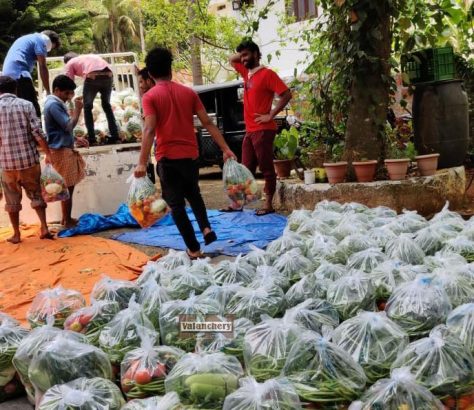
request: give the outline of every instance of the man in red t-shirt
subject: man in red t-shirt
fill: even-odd
[[[169,50],[162,48],[155,48],[148,53],[145,60],[148,71],[156,85],[144,94],[142,102],[144,117],[144,128],[139,162],[134,171],[135,177],[144,177],[152,144],[156,134],[156,148],[157,172],[160,179],[163,197],[172,211],[172,216],[187,247],[188,255],[192,258],[201,257],[200,245],[196,238],[194,230],[185,210],[185,199],[189,202],[201,230],[206,245],[217,239],[215,232],[211,230],[204,202],[201,195],[198,183],[199,177],[199,168],[197,160],[199,155],[198,146],[192,116],[197,115],[202,124],[208,131],[216,143],[223,150],[223,159],[236,158],[219,131],[208,116],[203,105],[198,96],[192,89],[172,81],[172,55]]]
[[[276,187],[276,175],[273,163],[273,143],[276,133],[277,127],[273,118],[282,111],[292,97],[290,90],[274,71],[260,65],[261,54],[258,46],[252,40],[245,40],[236,49],[237,53],[229,58],[232,67],[242,76],[244,83],[244,118],[246,126],[246,134],[243,141],[242,150],[242,163],[255,175],[257,164],[265,179],[265,203],[264,207],[256,211],[256,215],[264,215],[275,212],[272,203]],[[275,106],[272,110],[272,104],[276,93],[280,97]],[[229,208],[224,210],[229,212],[241,210]]]

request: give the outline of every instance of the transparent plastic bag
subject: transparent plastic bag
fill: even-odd
[[[97,347],[72,339],[66,335],[60,334],[52,341],[42,346],[41,350],[37,351],[31,362],[28,371],[28,376],[35,389],[35,393],[36,403],[39,403],[42,395],[50,388],[55,385],[66,383],[81,377],[91,378],[95,377],[99,377],[107,379],[112,379],[112,368],[109,360],[106,354]]]
[[[277,239],[269,243],[266,249],[267,253],[272,256],[270,257],[276,258],[281,255],[295,248],[299,248],[303,251],[306,249],[304,241],[300,236],[295,233],[291,232],[287,232]]]
[[[402,261],[394,259],[390,259],[377,266],[371,273],[371,277],[375,288],[376,296],[377,300],[387,300],[393,292],[395,288],[404,283],[414,280],[417,274],[416,272],[411,269],[404,270]]]
[[[399,326],[389,319],[384,312],[361,312],[356,316],[342,323],[332,334],[332,341],[342,349],[351,355],[353,359],[361,365],[367,377],[369,383],[374,383],[381,378],[388,377],[392,364],[401,352],[405,349],[409,342],[408,336]]]
[[[320,275],[328,280],[335,281],[346,275],[348,271],[344,265],[340,264],[335,264],[325,261],[323,261],[319,267],[315,270],[315,275]]]
[[[384,206],[379,206],[368,210],[373,217],[378,218],[395,218],[398,216],[397,215],[396,211],[388,207]]]
[[[408,233],[414,233],[428,225],[428,223],[425,218],[420,215],[415,211],[410,211],[404,210],[402,214],[398,216],[395,220],[391,222],[388,226],[395,234]]]
[[[103,300],[110,301],[114,301],[118,303],[120,307],[120,310],[127,308],[129,301],[134,294],[137,299],[141,290],[135,282],[118,279],[113,279],[107,276],[103,276],[94,286],[91,293],[91,301],[93,302]]]
[[[393,364],[393,368],[404,367],[408,367],[418,383],[422,384],[436,395],[442,397],[447,395],[456,396],[468,392],[472,389],[472,385],[474,378],[474,359],[457,335],[453,334],[445,325],[440,325],[431,330],[429,337],[423,338],[412,343],[401,353]]]
[[[172,299],[186,299],[193,291],[196,295],[201,293],[211,285],[213,281],[213,277],[205,272],[193,269],[193,265],[190,267],[182,266],[177,268],[170,272],[167,276],[165,285]]]
[[[241,209],[245,205],[256,201],[260,198],[258,184],[251,172],[243,165],[232,159],[228,159],[224,164],[223,169],[223,177],[224,191],[229,199],[230,206],[234,209]]]
[[[287,310],[284,316],[284,320],[294,322],[302,327],[316,332],[324,336],[329,335],[339,324],[339,316],[335,308],[327,301],[319,299],[312,299],[310,298],[292,308]]]
[[[238,318],[247,318],[256,323],[259,321],[261,315],[265,314],[271,317],[274,317],[284,309],[284,293],[280,287],[270,284],[270,285],[257,288],[242,288],[230,300],[227,308],[229,313],[234,315]]]
[[[62,328],[65,320],[71,313],[85,306],[85,300],[81,294],[77,291],[63,288],[61,285],[57,287],[39,292],[34,299],[27,313],[27,319],[32,328],[42,326],[47,323],[45,322],[49,316],[54,316],[54,326]]]
[[[330,231],[330,227],[324,222],[317,219],[311,219],[301,224],[301,225],[296,232],[296,234],[304,238],[310,238],[317,233],[322,234]]]
[[[192,296],[185,300],[173,300],[165,303],[161,306],[159,321],[160,325],[161,339],[162,343],[166,345],[178,347],[187,352],[194,350],[196,342],[196,333],[185,337],[180,334],[180,327],[179,325],[180,315],[192,315],[192,321],[196,322],[200,322],[204,321],[206,315],[219,315],[221,307],[217,301],[209,298],[205,298],[192,295]]]
[[[330,211],[338,213],[342,213],[343,211],[343,206],[339,203],[335,201],[332,201],[325,200],[318,202],[315,207],[315,211]]]
[[[240,388],[233,393],[227,396],[224,403],[223,410],[264,410],[268,409],[279,410],[301,410],[303,409],[297,393],[293,385],[283,378],[274,379],[270,379],[262,383],[258,383],[253,377],[247,377],[240,380]]]
[[[125,405],[121,410],[184,410],[184,408],[181,404],[179,397],[176,392],[171,392],[161,396],[156,396],[145,399],[138,399],[132,400]]]
[[[135,302],[135,296],[133,295],[127,308],[119,312],[101,331],[99,337],[99,345],[108,355],[110,360],[113,365],[119,365],[126,353],[135,348],[140,346],[141,342],[141,335],[146,334],[158,341],[158,334],[156,333],[153,325],[146,315],[143,309],[139,304]]]
[[[465,258],[466,262],[474,262],[474,241],[464,236],[460,235],[456,237],[448,240],[447,239],[444,249],[448,251],[458,253]]]
[[[328,286],[333,282],[316,273],[308,274],[291,286],[285,295],[286,305],[289,307],[293,307],[309,298],[319,298],[323,299],[326,298]]]
[[[187,252],[183,251],[178,251],[171,249],[169,249],[168,253],[157,261],[157,264],[167,270],[172,270],[180,266],[191,266],[191,260]]]
[[[271,257],[266,250],[258,248],[251,244],[250,243],[249,247],[251,250],[247,255],[243,256],[243,260],[256,268],[257,267],[261,265],[266,265],[270,264],[272,259]]]
[[[418,276],[413,281],[405,283],[396,288],[387,303],[385,310],[389,318],[393,320],[405,330],[409,336],[422,336],[429,332],[433,327],[444,322],[452,308],[445,290],[440,286],[434,283],[431,277],[425,276]]]
[[[445,223],[449,223],[452,221],[454,221],[462,225],[466,224],[465,223],[464,220],[460,214],[456,212],[452,211],[449,210],[449,202],[447,201],[442,210],[438,213],[434,215],[430,222],[432,223],[436,223],[440,222]]]
[[[48,203],[58,201],[67,201],[70,197],[69,191],[62,176],[55,170],[51,164],[46,164],[46,165],[41,174],[40,181],[43,200]]]
[[[422,264],[424,259],[425,255],[423,251],[416,243],[412,238],[412,234],[401,234],[395,239],[391,241],[386,244],[386,253],[389,258],[394,259],[398,259],[403,262],[409,264],[415,265]]]
[[[244,359],[246,371],[258,381],[261,382],[279,376],[284,366],[290,350],[297,339],[305,329],[293,322],[281,319],[274,319],[264,316],[261,323],[254,326],[248,330],[244,337]]]
[[[19,379],[12,363],[12,360],[21,342],[28,335],[28,330],[9,322],[5,322],[0,325],[0,403],[13,398],[24,394],[24,388]]]
[[[383,249],[385,249],[386,244],[390,241],[394,239],[396,239],[397,235],[391,231],[388,227],[384,226],[379,226],[381,227],[376,227],[371,229],[368,233],[369,238],[374,241],[377,245],[379,247]]]
[[[143,268],[142,272],[135,282],[138,286],[142,287],[150,279],[152,279],[158,283],[159,283],[162,274],[169,271],[161,265],[154,261],[149,261]]]
[[[466,348],[474,355],[474,303],[470,303],[459,306],[451,312],[448,316],[447,321],[447,325],[451,332],[457,335],[463,343]]]
[[[363,213],[370,212],[370,208],[363,204],[355,202],[347,202],[349,203],[344,203],[342,206],[342,211],[348,213],[348,212],[359,213]]]
[[[188,404],[203,408],[221,408],[226,396],[234,391],[238,389],[238,381],[243,375],[243,370],[241,365],[237,358],[219,352],[215,353],[206,353],[189,353],[183,356],[174,367],[166,378],[165,383],[166,391],[169,392],[175,391],[180,397],[183,404]]]
[[[286,227],[291,231],[295,232],[299,229],[302,224],[306,222],[311,220],[311,211],[302,209],[300,210],[293,210],[289,216],[288,215],[287,223]]]
[[[142,228],[150,227],[167,214],[167,205],[165,201],[161,199],[155,186],[147,176],[139,178],[135,178],[132,174],[127,181],[127,182],[131,183],[127,199],[127,203],[131,214],[137,222]]]
[[[286,252],[278,257],[273,263],[273,267],[283,274],[293,283],[297,281],[307,274],[311,272],[314,268],[313,262],[307,258],[303,254],[300,248],[295,248]]]
[[[355,215],[350,214],[342,217],[342,220],[331,230],[330,234],[339,241],[341,241],[345,238],[352,235],[363,235],[370,228],[367,224],[363,222]]]
[[[191,261],[191,265],[188,270],[192,273],[196,274],[201,275],[213,276],[214,268],[214,267],[211,263],[211,258],[207,257],[205,258],[201,258],[194,260]]]
[[[408,368],[392,369],[391,377],[379,380],[365,392],[360,401],[353,403],[348,410],[373,410],[377,409],[390,410],[444,410],[445,408],[441,402],[426,388],[418,384]]]
[[[255,273],[255,268],[247,262],[240,255],[236,257],[235,261],[224,260],[218,263],[215,269],[214,274],[214,279],[217,284],[224,284],[239,283],[243,285],[247,285],[253,280]]]
[[[274,285],[280,287],[284,291],[288,290],[290,286],[290,281],[288,276],[283,272],[278,271],[275,267],[263,265],[256,267],[256,272],[254,280],[249,284],[249,287],[256,288],[263,286]]]
[[[64,384],[59,384],[52,387],[46,391],[37,409],[38,410],[88,409],[99,410],[120,410],[125,403],[119,388],[112,382],[106,379],[97,377],[91,378],[82,377]]]
[[[180,349],[168,346],[154,346],[155,340],[145,335],[141,335],[141,347],[129,351],[125,356],[121,364],[121,386],[122,390],[128,399],[138,399],[152,396],[165,394],[164,380],[178,361],[185,353]]]
[[[312,213],[312,217],[321,221],[327,225],[331,228],[333,228],[338,224],[340,223],[341,219],[343,216],[342,211],[327,210],[316,208],[314,212]]]
[[[422,229],[417,232],[414,238],[415,243],[417,244],[426,255],[433,255],[444,247],[444,245],[446,238],[436,225],[430,225]]]
[[[7,323],[18,326],[20,325],[20,322],[15,319],[6,313],[0,312],[0,326]]]
[[[311,238],[306,241],[306,253],[309,258],[316,264],[321,263],[329,256],[333,254],[337,245],[337,241],[332,237],[319,234],[316,234]]]
[[[347,276],[341,278],[329,285],[327,292],[327,301],[331,303],[338,312],[341,320],[346,320],[356,315],[359,310],[375,310],[375,291],[370,277],[365,273],[358,271],[350,271]]]
[[[95,301],[92,305],[81,308],[68,316],[64,323],[64,329],[81,333],[85,335],[90,344],[98,346],[99,336],[101,331],[115,316],[120,310],[119,304],[114,301],[107,301]]]
[[[306,332],[298,338],[292,346],[282,373],[295,387],[301,400],[306,402],[323,403],[329,402],[340,403],[348,402],[360,396],[366,386],[366,377],[361,366],[345,351],[314,332]]]
[[[376,248],[377,244],[366,235],[364,234],[354,234],[346,237],[338,244],[336,248],[333,256],[328,260],[332,262],[346,264],[348,259],[351,255],[364,250],[371,248]]]
[[[157,284],[155,280],[151,278],[149,281],[143,284],[139,297],[139,302],[144,312],[153,325],[156,331],[159,329],[159,316],[162,305],[166,302],[172,300],[167,289],[161,285]]]
[[[360,270],[367,273],[371,273],[378,265],[382,263],[387,259],[385,255],[380,248],[370,248],[351,255],[347,262],[347,266],[352,269]]]
[[[467,263],[466,259],[459,254],[443,249],[435,254],[434,256],[427,256],[424,260],[424,264],[431,271],[437,268],[442,268],[451,269],[456,266],[461,265],[466,265]]]
[[[217,301],[220,308],[219,314],[223,315],[228,313],[228,305],[233,296],[240,290],[243,288],[240,284],[229,283],[231,284],[216,285],[212,285],[207,288],[198,298],[206,300],[208,299]]]
[[[432,275],[434,283],[443,287],[447,294],[452,307],[455,308],[466,303],[474,302],[474,288],[468,278],[455,272],[437,268],[433,271]]]

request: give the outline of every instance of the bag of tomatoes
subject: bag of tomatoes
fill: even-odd
[[[241,209],[245,205],[256,201],[260,198],[258,185],[252,173],[243,165],[232,159],[228,159],[223,166],[223,177],[224,189],[230,201],[230,207],[234,209]]]
[[[137,178],[131,175],[127,182],[132,182],[129,190],[127,203],[131,214],[142,228],[150,227],[156,222],[167,214],[167,205],[165,201],[161,199],[155,186],[147,176],[139,178]]]
[[[121,383],[122,389],[128,399],[137,399],[166,394],[164,383],[165,379],[168,374],[185,352],[178,348],[167,346],[154,346],[154,339],[145,334],[141,336],[141,347],[132,350],[126,354],[121,364]]]
[[[68,200],[70,197],[69,191],[62,176],[53,168],[51,164],[47,164],[41,174],[40,180],[42,193],[42,196],[45,202],[49,202],[62,201]]]

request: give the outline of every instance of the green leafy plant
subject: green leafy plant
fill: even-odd
[[[344,144],[341,142],[333,145],[331,147],[329,151],[330,161],[334,163],[339,162],[342,160],[344,153]]]
[[[290,160],[294,158],[296,154],[298,148],[299,134],[297,128],[293,126],[288,130],[284,129],[275,137],[274,144],[274,153],[275,159],[280,160]]]

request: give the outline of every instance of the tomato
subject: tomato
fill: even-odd
[[[81,332],[82,328],[82,326],[80,322],[79,321],[75,321],[69,326],[69,330],[76,332]]]
[[[384,311],[386,306],[386,303],[385,302],[381,302],[380,304],[379,302],[378,308],[380,311]]]
[[[153,377],[156,378],[162,378],[166,376],[166,369],[165,365],[161,364],[158,364],[155,369],[153,373]]]
[[[12,394],[14,394],[17,390],[17,386],[15,383],[11,382],[5,385],[3,389],[4,389],[4,391],[7,395]]]
[[[447,410],[455,410],[456,408],[456,400],[452,397],[446,398],[448,399],[443,400],[443,403]]]
[[[132,381],[130,379],[124,378],[123,378],[121,383],[122,389],[126,394],[131,388],[132,386]]]
[[[134,379],[137,384],[142,384],[140,385],[148,384],[151,380],[152,376],[148,370],[144,369],[137,371],[134,376]]]
[[[473,401],[471,396],[462,396],[458,401],[458,410],[473,410],[474,408],[474,401]]]
[[[79,317],[79,322],[82,326],[86,326],[91,320],[93,315],[91,314],[86,314]]]

